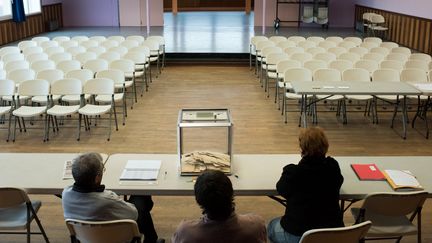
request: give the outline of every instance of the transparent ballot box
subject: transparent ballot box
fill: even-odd
[[[220,170],[227,174],[231,174],[232,153],[232,141],[233,125],[229,109],[181,109],[179,113],[177,132],[179,164],[181,175],[199,175],[204,171],[209,169],[216,170]]]

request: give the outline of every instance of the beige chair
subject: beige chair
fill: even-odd
[[[61,70],[66,74],[71,71],[73,70],[77,70],[81,69],[81,63],[79,61],[75,60],[67,60],[59,62],[56,66],[57,69]]]
[[[295,42],[297,44],[300,42],[307,40],[306,39],[305,37],[301,36],[291,36],[287,38],[287,40]]]
[[[323,53],[327,53],[326,49],[325,49],[321,47],[314,47],[306,49],[306,52],[312,54],[314,57],[316,54]]]
[[[27,61],[23,60],[18,60],[20,61],[12,61],[4,64],[4,70],[8,73],[9,73],[15,70],[24,69],[29,69],[30,67],[29,63]]]
[[[345,53],[349,51],[345,48],[341,47],[331,47],[333,48],[329,48],[328,51],[330,53],[332,53],[336,55],[336,57],[340,56],[343,53]]]
[[[326,41],[331,41],[337,43],[337,44],[342,42],[345,40],[341,37],[337,36],[330,36],[326,38]]]
[[[354,65],[355,68],[360,68],[365,69],[370,72],[371,77],[375,70],[376,70],[380,67],[379,66],[378,62],[371,60],[358,60]]]
[[[369,220],[361,223],[346,227],[330,228],[314,229],[306,231],[302,236],[299,243],[334,243],[338,242],[349,243],[359,243],[364,238],[372,224]]]
[[[268,37],[264,36],[254,36],[252,37],[251,38],[249,48],[250,55],[249,56],[249,61],[250,69],[252,69],[252,60],[254,56],[256,58],[256,47],[258,43],[259,42],[264,41],[268,41]],[[255,74],[257,71],[258,70],[255,70]],[[256,60],[254,61],[257,62]],[[295,47],[295,44],[294,45]]]
[[[93,36],[89,37],[90,42],[91,41],[94,41],[98,43],[98,44],[106,40],[106,37],[104,36]]]
[[[64,48],[60,46],[52,46],[54,47],[50,47],[44,50],[44,51],[49,57],[57,53],[61,53],[65,52]]]
[[[269,87],[270,85],[270,81],[273,80],[275,81],[275,88],[277,85],[278,80],[277,69],[277,64],[282,61],[287,60],[289,60],[289,56],[285,53],[281,52],[282,53],[270,53],[266,58],[266,62],[265,67],[266,73],[264,81],[265,90],[267,93],[267,97],[271,96],[270,95]]]
[[[409,57],[411,54],[411,50],[409,48],[405,47],[395,47],[397,48],[393,48],[391,51],[391,53],[398,53],[403,54]]]
[[[381,46],[379,45],[381,44],[374,42],[362,42],[364,43],[360,44],[360,48],[361,47],[365,48],[369,50],[373,48]]]
[[[68,36],[57,36],[55,37],[51,40],[58,42],[59,44],[67,41],[70,41],[70,37]]]
[[[299,47],[295,46],[297,47],[290,47],[283,49],[283,52],[289,55],[290,56],[296,53],[303,53],[306,51],[303,48]]]
[[[396,43],[394,42],[382,42],[380,45],[380,47],[382,47],[386,48],[391,51],[394,47],[395,48],[400,46]]]
[[[370,29],[373,35],[376,36],[382,36],[384,39],[386,36],[386,32],[388,31],[388,27],[386,26],[385,25],[385,17],[379,14],[375,14],[371,16],[371,24]]]
[[[81,43],[85,41],[89,40],[88,36],[79,35],[77,36],[71,37],[71,40],[78,41],[76,42]]]
[[[113,61],[117,60],[121,58],[120,54],[117,52],[112,51],[108,51],[106,52],[105,52],[99,55],[98,58],[106,60],[109,64],[110,63]]]
[[[359,54],[350,52],[346,52],[348,53],[343,53],[340,55],[339,55],[337,59],[340,60],[344,60],[349,61],[354,64],[356,62],[359,60],[360,60],[361,56]]]
[[[123,71],[114,69],[107,70],[101,71],[96,74],[96,78],[104,78],[109,79],[114,81],[115,92],[113,98],[109,95],[97,95],[94,100],[100,104],[110,104],[114,99],[113,110],[115,114],[117,111],[115,103],[121,103],[123,119],[122,125],[125,125],[125,118],[127,115],[126,101],[125,88],[126,90],[125,83],[125,75]],[[118,130],[117,119],[116,122],[116,130]],[[117,116],[114,117],[117,118]]]
[[[358,46],[358,47],[351,48],[349,51],[351,53],[355,53],[359,55],[361,57],[362,57],[369,52],[369,50],[363,47]]]
[[[85,130],[90,130],[90,118],[93,117],[98,120],[102,120],[101,116],[105,114],[109,114],[109,118],[104,119],[109,121],[108,127],[107,125],[108,133],[107,141],[110,141],[112,122],[112,115],[114,114],[116,122],[116,114],[113,110],[113,104],[115,104],[114,97],[114,81],[110,79],[102,78],[94,78],[96,79],[91,79],[84,83],[83,90],[83,94],[88,94],[93,96],[102,95],[107,95],[111,96],[111,102],[107,105],[103,105],[93,104],[88,102],[82,107],[78,111],[79,115],[78,136],[78,140],[80,140],[81,122],[84,116],[84,122]]]
[[[92,72],[96,74],[101,71],[109,69],[108,68],[108,61],[107,61],[103,59],[92,59],[94,60],[89,60],[83,64],[83,69],[88,69],[92,71]]]
[[[57,53],[50,56],[49,59],[55,62],[55,64],[57,64],[63,61],[69,60],[73,60],[71,59],[73,58],[71,54],[67,52],[62,52],[64,53]]]
[[[6,47],[1,47],[0,50],[0,57],[2,57],[7,54],[14,53],[19,53],[21,52],[20,48],[19,48],[16,46],[4,46]]]
[[[100,47],[104,47],[107,50],[113,47],[120,46],[118,45],[124,41],[125,40],[121,41],[111,40],[109,39],[104,41],[99,44]]]
[[[142,36],[138,35],[130,35],[132,36],[128,36],[127,35],[126,40],[133,40],[138,42],[140,46],[144,41],[146,39]]]
[[[377,43],[378,45],[378,46],[382,43],[382,39],[378,37],[366,37],[368,38],[364,38],[363,41],[364,42],[368,42]]]
[[[78,42],[73,40],[68,40],[70,41],[65,41],[58,44],[61,46],[66,50],[71,47],[75,47],[79,45],[79,43]]]
[[[351,208],[351,211],[357,223],[363,222],[367,220],[371,221],[372,225],[367,234],[365,240],[382,239],[398,239],[398,243],[403,236],[404,236],[417,234],[417,242],[421,243],[421,215],[422,207],[428,195],[428,193],[424,191],[416,192],[399,193],[395,192],[391,193],[376,193],[368,195],[360,208]],[[415,225],[411,222],[417,217],[417,225]]]
[[[66,73],[65,78],[69,78],[76,79],[80,80],[83,86],[86,82],[94,77],[94,73],[90,70],[86,69],[78,69],[76,70],[72,70]],[[79,95],[66,95],[62,96],[62,101],[71,104],[79,104],[81,100],[81,99]],[[90,96],[89,94],[85,94],[85,100],[89,100]]]
[[[42,45],[40,44],[47,41],[50,41],[49,37],[43,36],[36,36],[38,37],[33,37],[31,40],[36,42],[38,45],[38,46]]]
[[[55,65],[54,61],[50,60],[41,60],[39,61],[33,62],[30,67],[32,69],[37,73],[42,71],[47,70],[55,69],[56,65]]]
[[[43,53],[44,51],[42,47],[38,46],[32,46],[25,48],[22,53],[25,57],[26,56],[37,53]]]
[[[356,43],[349,41],[345,41],[345,40],[341,42],[338,45],[338,47],[342,47],[346,49],[347,50],[351,49],[352,48],[356,47]]]
[[[87,41],[80,42],[79,45],[87,49],[89,48],[98,46],[100,44],[96,41],[92,40],[85,40]]]
[[[394,69],[400,72],[404,69],[404,65],[403,63],[398,61],[385,60],[381,62],[379,66],[381,67],[379,68],[390,69]]]
[[[126,40],[119,44],[121,45],[118,46],[122,46],[127,48],[128,50],[138,46],[142,45],[144,42],[140,44],[138,41],[127,39],[129,40]]]
[[[98,56],[106,52],[106,48],[102,46],[94,46],[96,47],[91,47],[87,49],[87,52],[91,52],[95,53]]]
[[[412,60],[417,60],[424,61],[428,63],[432,61],[432,59],[431,55],[423,53],[414,53],[410,55],[409,59]]]
[[[404,54],[400,53],[394,53],[392,52],[386,56],[385,59],[385,60],[398,61],[404,64],[408,60],[408,56]]]
[[[359,68],[352,68],[354,69],[349,69],[345,70],[342,74],[342,80],[344,81],[365,82],[371,82],[370,74],[367,70]],[[366,115],[368,110],[369,105],[373,100],[373,96],[369,95],[346,95],[347,100],[352,100],[360,102],[366,102],[365,107],[364,115]],[[374,111],[372,114],[375,115]]]
[[[164,68],[165,66],[165,38],[163,36],[157,35],[151,35],[153,36],[148,36],[146,40],[156,41],[159,45],[159,53],[161,60],[161,68]]]
[[[56,41],[44,41],[46,42],[42,42],[39,46],[43,48],[45,50],[51,47],[54,47],[59,46],[58,42]]]
[[[74,60],[76,60],[80,62],[82,66],[87,62],[91,60],[97,59],[97,54],[92,52],[82,52],[84,53],[80,53],[74,56]]]
[[[73,79],[69,78],[70,79],[61,79],[56,81],[51,84],[51,88],[50,101],[52,105],[47,111],[47,115],[48,117],[46,122],[47,130],[46,139],[48,142],[49,138],[50,124],[52,120],[52,122],[54,127],[53,130],[58,132],[59,130],[58,122],[58,118],[65,118],[78,113],[78,109],[80,108],[80,104],[74,105],[64,105],[65,102],[58,104],[54,104],[55,100],[52,96],[59,96],[57,97],[66,96],[81,96],[82,92],[82,85],[81,81],[77,79]]]
[[[371,52],[366,54],[361,58],[364,60],[372,60],[377,62],[378,63],[379,63],[384,60],[385,56],[385,55],[378,53],[373,53]]]
[[[340,71],[340,73],[342,73],[347,69],[349,69],[353,67],[353,64],[351,62],[344,60],[336,60],[331,62],[330,61],[329,68],[336,69]]]
[[[115,36],[110,36],[106,39],[108,40],[115,41],[119,44],[125,40],[126,38],[123,36],[117,35],[113,35]]]
[[[312,60],[313,58],[312,54],[308,53],[295,53],[290,56],[291,61],[292,60],[294,60],[299,62],[303,64],[307,61]]]
[[[28,129],[26,128],[24,118],[33,118],[32,122],[36,120],[33,119],[45,115],[46,113],[49,95],[50,85],[49,81],[38,79],[34,79],[21,82],[18,87],[17,100],[17,104],[16,109],[12,112],[14,120],[13,137],[13,142],[15,142],[16,134],[16,124],[19,118],[20,120],[21,118],[24,132]],[[20,96],[45,96],[45,105],[37,106],[30,106],[22,104],[21,105]],[[43,141],[46,142],[46,122],[44,122],[44,134]]]
[[[27,234],[27,243],[30,243],[31,234],[42,234],[45,242],[49,243],[48,238],[44,230],[37,214],[41,206],[41,201],[34,201],[30,200],[27,194],[23,189],[6,187],[2,187],[0,190],[0,234]],[[40,232],[31,232],[31,223],[34,219],[39,227]],[[25,230],[24,232],[18,230]]]
[[[148,81],[152,82],[151,71],[149,67],[149,59],[150,51],[147,47],[141,46],[140,47],[136,47],[130,50],[127,54],[123,56],[123,59],[125,59],[133,61],[135,70],[134,75],[134,81],[136,84],[141,83],[141,96],[143,96],[144,88],[147,92],[148,91],[149,83]],[[138,77],[140,81],[138,83]]]
[[[302,47],[305,51],[306,50],[310,48],[316,47],[317,46],[316,42],[310,41],[304,40],[306,41],[302,41],[298,43],[297,44],[298,47]]]
[[[348,41],[353,42],[357,45],[355,46],[360,46],[360,44],[364,41],[359,37],[346,37],[345,36],[344,41]]]
[[[81,53],[85,53],[86,52],[86,48],[82,46],[71,46],[73,47],[69,47],[64,51],[69,53],[74,57],[75,57],[79,54]]]
[[[309,5],[304,5],[303,8],[303,13],[301,17],[301,21],[304,23],[313,23],[314,17],[314,10],[313,6]]]
[[[392,69],[378,69],[373,72],[372,77],[372,81],[375,82],[400,82],[400,75],[399,71]],[[394,116],[396,115],[399,106],[400,100],[399,96],[395,95],[377,95],[376,98],[381,100],[388,104],[393,105],[394,105]],[[378,123],[377,109],[375,106],[376,115],[375,113],[375,118],[376,118],[375,122]],[[376,107],[377,103],[375,100],[375,105]],[[392,120],[392,127],[393,125],[393,118]]]
[[[283,36],[272,36],[268,38],[270,39],[269,40],[275,43],[276,44],[280,42],[287,41],[287,37]]]
[[[327,50],[329,49],[337,46],[337,43],[332,41],[326,40],[321,42],[318,45],[318,46],[323,48]]]
[[[300,62],[292,60],[284,60],[280,62],[276,65],[276,69],[277,81],[275,95],[275,103],[277,99],[278,107],[278,109],[280,109],[281,97],[280,91],[291,90],[292,88],[291,84],[287,82],[284,82],[284,75],[286,71],[287,70],[293,68],[300,68],[303,66]],[[282,99],[284,99],[283,96]]]
[[[159,76],[157,75],[161,73],[160,57],[161,53],[160,49],[159,42],[154,40],[148,39],[142,43],[142,46],[147,47],[150,49],[149,64],[149,70],[151,70],[151,63],[156,63],[156,78]]]
[[[66,224],[71,236],[72,243],[115,243],[126,242],[137,243],[141,242],[141,235],[139,231],[138,227],[135,221],[127,219],[123,220],[105,221],[86,221],[71,219],[66,219]]]
[[[0,117],[5,117],[1,119],[4,124],[7,120],[8,122],[8,126],[7,128],[8,132],[6,141],[8,142],[10,138],[11,121],[12,116],[13,102],[1,102],[0,105]],[[14,82],[12,80],[8,80],[1,77],[0,78],[0,97],[7,96],[12,97],[12,100],[14,100],[15,91],[16,87]],[[1,69],[0,72],[1,74]]]
[[[428,62],[421,60],[408,60],[405,64],[405,68],[415,68],[420,69],[426,72],[429,72],[429,62]]]
[[[320,69],[316,70],[313,74],[313,81],[324,81],[337,82],[342,81],[342,76],[339,70],[335,69],[327,68],[323,68],[325,69]],[[328,95],[316,95],[316,99],[320,100],[337,101],[337,116],[343,115],[342,116],[343,122],[345,125],[346,121],[346,112],[345,97],[342,95],[334,95],[329,97]],[[314,123],[317,123],[317,110],[315,107],[315,112],[314,110],[315,116]]]
[[[383,55],[386,56],[390,53],[390,50],[384,47],[375,47],[369,50],[371,51],[369,52],[374,53],[378,53]]]
[[[318,46],[318,44],[326,40],[322,37],[318,36],[311,36],[306,38],[307,41],[311,41],[316,43],[316,46]]]
[[[312,74],[317,70],[320,69],[327,68],[328,66],[326,62],[321,60],[308,60],[310,61],[306,61],[303,65],[303,67],[308,69],[310,70]]]
[[[30,65],[35,62],[38,61],[44,60],[48,60],[49,58],[47,54],[45,53],[33,53],[35,54],[31,54],[27,56],[26,55],[26,60]]]
[[[23,40],[25,41],[20,41],[17,46],[19,49],[19,50],[23,51],[25,49],[29,47],[33,47],[37,46],[37,43],[35,41],[27,40]]]
[[[276,45],[276,46],[281,48],[283,51],[285,48],[292,47],[296,47],[296,43],[292,41],[285,40],[285,41],[278,42]],[[250,60],[250,64],[251,66],[251,62]]]
[[[328,64],[337,59],[336,55],[332,54],[334,53],[329,53],[327,52],[325,53],[319,53],[314,55],[313,59],[317,60],[321,60],[326,62]]]
[[[284,82],[289,84],[293,81],[310,82],[312,82],[312,74],[309,69],[303,68],[290,68],[285,71],[284,76]],[[290,85],[285,85],[286,89],[285,94],[283,97],[282,108],[282,113],[284,113],[284,122],[287,123],[287,111],[288,113],[287,105],[288,107],[287,101],[290,100],[295,100],[297,103],[302,108],[301,104],[299,103],[302,99],[302,96],[294,93],[289,89]],[[299,120],[299,126],[300,124],[300,118]],[[300,116],[301,118],[301,113]]]
[[[115,46],[117,47],[113,47],[107,50],[111,52],[115,52],[119,53],[122,58],[126,53],[128,53],[129,50],[126,47],[122,46]]]

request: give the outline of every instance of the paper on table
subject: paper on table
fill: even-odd
[[[430,83],[418,83],[413,85],[415,86],[415,87],[421,90],[426,91],[432,91],[432,84]]]
[[[410,171],[404,170],[385,170],[384,173],[386,175],[389,182],[395,190],[399,189],[400,188],[407,188],[420,189],[422,188],[420,184],[416,178]]]
[[[120,180],[155,180],[157,179],[161,164],[161,160],[128,160],[128,161],[120,177]]]
[[[73,178],[72,173],[72,161],[68,160],[69,161],[65,161],[64,166],[63,175],[62,179],[64,180],[68,179],[72,179]]]

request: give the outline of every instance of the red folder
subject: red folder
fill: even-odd
[[[360,180],[386,180],[384,175],[383,174],[378,168],[375,164],[351,164],[351,166],[354,171],[359,179]]]

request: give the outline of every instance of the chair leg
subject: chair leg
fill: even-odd
[[[24,132],[26,132],[26,129],[25,122],[24,118],[21,118],[22,122],[23,126],[22,124]]]
[[[41,233],[42,234],[44,238],[46,243],[49,243],[49,240],[41,223],[34,209],[31,205],[30,203],[29,207],[39,228]]]
[[[77,137],[77,141],[80,141],[80,132],[81,124],[82,116],[83,115],[79,114],[78,121]]]
[[[13,138],[13,142],[15,142],[16,134],[16,129],[17,117],[16,116],[12,116],[14,117],[14,123]]]
[[[111,130],[112,122],[112,116],[113,110],[111,107],[109,119],[109,124],[108,129],[109,129],[107,141],[110,141]]]
[[[9,115],[9,119],[8,130],[7,140],[5,141],[9,142],[10,136],[11,130],[10,132],[11,128],[11,122],[12,118],[12,114],[10,111]]]
[[[112,101],[112,108],[114,112],[114,116],[116,128],[116,131],[118,131],[118,126],[117,115],[115,101]]]
[[[125,119],[127,115],[127,106],[126,101],[126,97],[124,94],[123,101],[123,127],[125,124]]]

